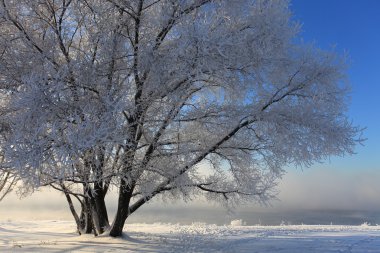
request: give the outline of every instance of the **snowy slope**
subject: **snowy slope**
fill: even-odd
[[[131,224],[127,226],[127,232],[125,238],[121,239],[105,237],[94,237],[90,235],[78,236],[75,232],[75,227],[72,222],[64,221],[10,222],[0,222],[0,252],[110,252],[232,252],[267,253],[271,252],[292,253],[318,252],[322,253],[343,252],[351,253],[368,252],[380,252],[380,226],[323,226],[297,225],[291,226],[220,226],[200,224],[194,224],[190,226],[183,226],[167,224]]]

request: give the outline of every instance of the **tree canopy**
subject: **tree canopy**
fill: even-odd
[[[349,88],[345,74],[345,59],[333,52],[328,52],[300,42],[298,35],[299,26],[292,18],[287,1],[255,0],[31,0],[20,1],[0,0],[0,91],[3,97],[0,120],[5,130],[0,145],[5,158],[2,165],[18,174],[26,184],[35,187],[50,185],[65,193],[80,231],[100,233],[107,231],[113,236],[120,236],[127,217],[152,198],[160,195],[187,200],[204,194],[211,201],[234,204],[250,200],[266,201],[273,197],[275,187],[282,175],[284,166],[291,164],[306,166],[334,155],[352,154],[361,130],[352,124],[346,115]],[[104,198],[111,186],[117,187],[119,196],[117,213],[113,223],[109,224]],[[81,215],[77,214],[71,200],[73,196],[81,203]]]

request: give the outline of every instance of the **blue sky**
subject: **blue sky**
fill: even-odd
[[[351,100],[348,115],[354,124],[365,128],[364,137],[368,139],[364,142],[364,146],[357,146],[355,156],[333,157],[322,164],[315,164],[309,168],[302,170],[289,168],[280,185],[279,202],[274,204],[275,208],[297,209],[301,208],[312,209],[335,209],[380,210],[380,201],[378,196],[380,191],[380,109],[379,102],[380,90],[380,1],[374,0],[294,0],[290,2],[293,18],[301,23],[302,27],[300,36],[306,42],[312,42],[317,46],[324,49],[335,47],[335,51],[341,54],[348,53],[350,60],[349,68],[347,74],[352,87]]]
[[[347,52],[350,57],[350,62],[348,76],[351,83],[352,89],[351,97],[352,101],[349,110],[349,116],[355,124],[366,127],[364,135],[367,139],[365,146],[356,148],[357,155],[340,159],[333,158],[331,162],[336,164],[337,169],[351,169],[355,170],[366,169],[380,169],[380,108],[378,100],[380,95],[380,1],[376,0],[293,0],[291,3],[291,9],[294,15],[294,19],[299,21],[302,25],[301,37],[307,42],[313,42],[319,47],[327,49],[334,45],[339,53]]]

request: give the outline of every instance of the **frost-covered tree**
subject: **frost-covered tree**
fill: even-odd
[[[121,236],[125,221],[129,216],[154,197],[163,196],[188,200],[203,195],[211,201],[234,204],[251,200],[266,201],[273,197],[275,187],[283,172],[284,166],[290,164],[305,166],[333,155],[351,154],[360,132],[346,117],[348,87],[345,80],[345,60],[331,52],[322,51],[310,45],[305,45],[297,40],[298,25],[292,21],[287,1],[253,0],[0,0],[0,89],[5,99],[0,120],[8,125],[7,136],[1,143],[5,158],[3,165],[15,172],[23,179],[25,185],[36,187],[49,185],[64,192],[81,232],[108,233],[112,236]],[[104,198],[111,186],[117,188],[119,196],[116,216],[110,225]],[[81,203],[82,210],[78,216],[72,201],[73,196]]]
[[[13,188],[15,187],[18,180],[17,174],[15,174],[13,170],[9,168],[3,167],[1,165],[3,164],[4,160],[4,155],[0,146],[0,201],[2,201],[5,197],[7,195],[11,192],[12,192]],[[8,127],[4,122],[0,122],[0,143],[4,141],[5,135],[7,131]],[[5,97],[1,96],[1,93],[0,96],[0,106],[3,106],[5,101]],[[0,116],[2,115],[2,111],[0,108]]]
[[[6,171],[0,170],[0,201],[2,201],[6,195],[10,193],[15,185],[17,181],[17,177],[9,171]]]

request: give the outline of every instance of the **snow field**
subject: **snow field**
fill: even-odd
[[[78,236],[75,232],[75,225],[68,221],[8,221],[0,223],[0,252],[52,252],[56,253],[71,252],[143,252],[147,253],[160,252],[217,252],[268,253],[272,252],[291,253],[369,253],[380,252],[380,226],[370,226],[365,224],[361,226],[313,225],[263,226],[244,226],[234,225],[224,226],[208,225],[200,223],[195,223],[191,225],[157,224],[127,224],[125,238],[111,238],[107,236],[94,237],[93,235],[86,235]]]

